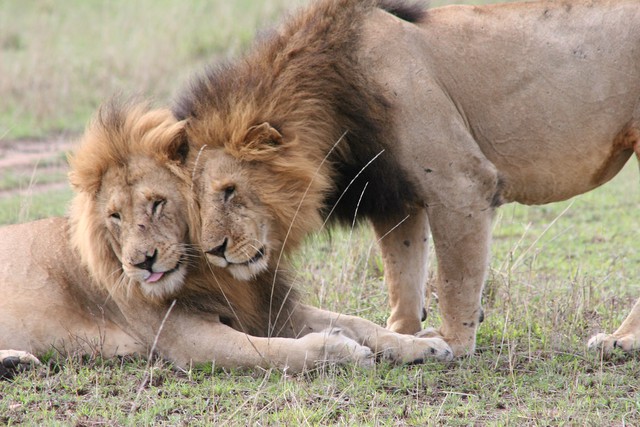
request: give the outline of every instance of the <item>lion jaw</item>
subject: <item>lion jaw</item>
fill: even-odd
[[[176,294],[183,286],[186,278],[186,269],[182,263],[175,270],[163,273],[161,277],[155,282],[150,282],[148,279],[144,281],[138,282],[143,293],[148,296],[155,299],[164,299]]]
[[[250,254],[245,246],[250,246],[252,250],[256,248],[252,245],[245,245],[241,247],[227,249],[227,239],[225,239],[223,244],[206,252],[207,260],[214,266],[222,268],[227,268],[236,279],[244,281],[251,279],[268,268],[268,254],[266,246],[262,246],[257,249],[253,255]]]

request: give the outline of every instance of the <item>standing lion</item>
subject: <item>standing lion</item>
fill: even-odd
[[[270,33],[262,36],[240,60],[210,68],[182,93],[173,112],[186,123],[187,136],[196,153],[201,151],[198,192],[203,219],[201,243],[210,261],[246,281],[263,271],[281,267],[282,257],[297,248],[307,233],[320,229],[326,221],[370,220],[380,243],[391,306],[388,328],[410,335],[421,331],[427,273],[427,242],[431,231],[438,263],[436,285],[443,325],[431,335],[443,338],[458,356],[474,353],[477,327],[482,317],[481,296],[488,265],[491,224],[495,209],[505,203],[543,204],[563,200],[596,188],[611,179],[634,153],[640,154],[640,5],[637,0],[596,0],[546,1],[486,6],[455,6],[429,10],[401,0],[318,0]],[[640,347],[640,302],[616,333],[594,337],[590,345],[631,350]]]

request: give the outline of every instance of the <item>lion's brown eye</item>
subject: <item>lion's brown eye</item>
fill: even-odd
[[[233,196],[235,192],[236,189],[234,185],[228,185],[224,190],[224,200],[226,201],[230,200]]]
[[[121,215],[117,212],[115,212],[110,214],[110,217],[112,220],[119,221],[121,220]]]

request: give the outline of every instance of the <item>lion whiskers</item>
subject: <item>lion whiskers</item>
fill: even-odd
[[[256,239],[252,239],[256,241],[258,246],[257,246],[251,243],[247,243],[249,244],[245,245],[254,250],[254,253],[252,254],[247,253],[246,255],[250,258],[249,259],[253,258],[258,252],[263,253],[263,255],[266,255],[262,252],[264,251],[264,247],[263,243]]]
[[[172,243],[170,247],[175,249],[180,255],[181,260],[191,261],[195,261],[199,259],[198,251],[200,251],[198,246],[190,243]]]

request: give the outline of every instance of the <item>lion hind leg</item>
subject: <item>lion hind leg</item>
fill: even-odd
[[[0,378],[12,378],[15,374],[32,366],[40,365],[41,363],[37,358],[28,352],[15,350],[0,350]]]
[[[588,348],[591,350],[601,351],[607,354],[612,352],[615,348],[619,348],[626,352],[631,352],[640,349],[640,298],[635,304],[630,313],[618,329],[612,334],[601,333],[594,336],[588,341]]]

